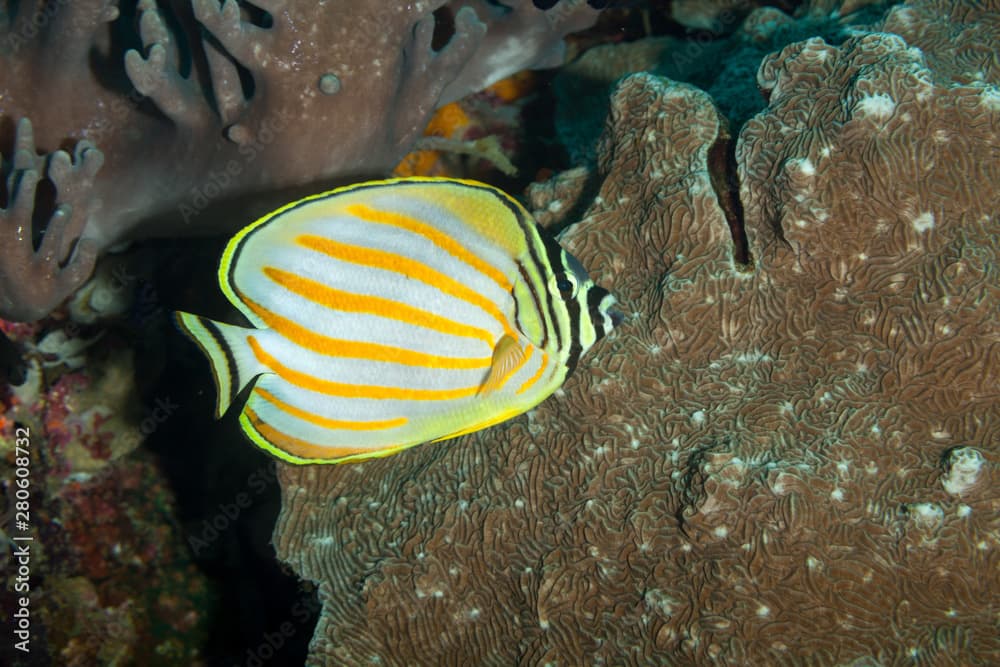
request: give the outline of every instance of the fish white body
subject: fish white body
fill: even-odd
[[[297,463],[338,462],[387,455],[403,448],[479,430],[530,409],[559,387],[582,353],[616,323],[612,296],[589,280],[582,268],[538,228],[524,209],[501,191],[478,183],[445,179],[398,179],[344,188],[289,204],[243,229],[228,245],[219,268],[220,285],[231,302],[251,321],[252,329],[223,324],[181,312],[177,321],[209,356],[219,392],[218,417],[246,384],[254,383],[239,422],[252,441],[281,458]]]

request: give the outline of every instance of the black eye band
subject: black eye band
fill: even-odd
[[[575,283],[569,278],[564,275],[557,275],[555,284],[561,295],[566,298],[573,296],[575,288]]]

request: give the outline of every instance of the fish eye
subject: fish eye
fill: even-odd
[[[575,276],[565,273],[558,273],[553,277],[552,284],[562,298],[567,299],[572,298],[576,293],[578,285]]]

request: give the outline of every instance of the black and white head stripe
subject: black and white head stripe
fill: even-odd
[[[528,255],[524,263],[519,263],[520,275],[527,285],[531,304],[517,303],[519,318],[525,321],[537,318],[542,334],[539,347],[555,349],[557,360],[569,374],[574,370],[581,356],[598,340],[609,332],[621,320],[610,314],[615,299],[604,289],[594,284],[583,265],[574,257],[563,249],[556,240],[526,215],[523,209],[506,201],[527,239]],[[529,311],[531,315],[525,315],[521,311]]]

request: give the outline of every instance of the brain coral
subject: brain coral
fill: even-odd
[[[559,394],[524,417],[450,443],[416,448],[388,459],[338,467],[280,467],[284,506],[274,537],[279,556],[319,586],[323,611],[310,651],[316,664],[475,665],[819,664],[986,664],[1000,655],[996,621],[1000,612],[1000,498],[997,469],[1000,434],[1000,329],[999,318],[1000,105],[995,87],[937,84],[920,53],[892,34],[854,36],[839,47],[807,40],[765,59],[758,77],[770,105],[742,128],[735,154],[751,262],[739,264],[724,210],[739,216],[709,168],[727,148],[719,118],[707,94],[649,74],[632,75],[618,86],[594,171],[576,170],[533,192],[533,205],[548,212],[586,209],[582,221],[568,228],[563,241],[632,311],[629,322],[596,348]]]

